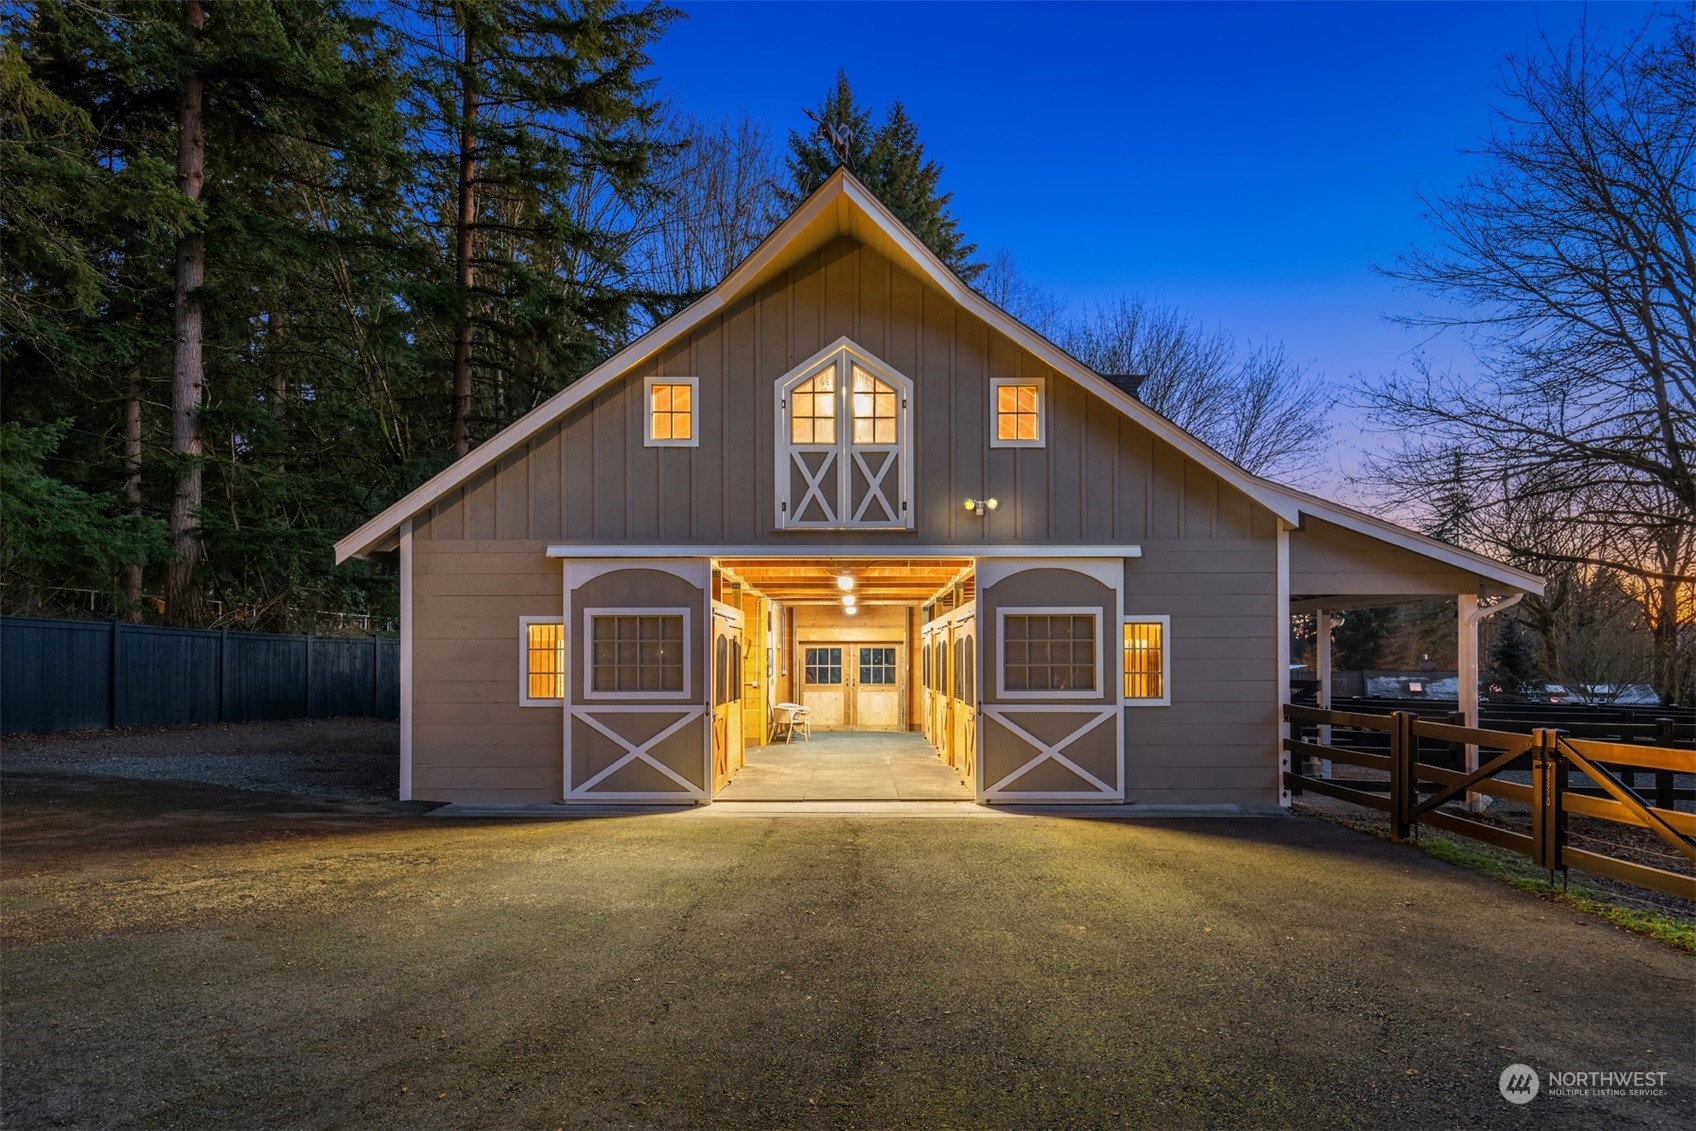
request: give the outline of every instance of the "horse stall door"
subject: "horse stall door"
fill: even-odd
[[[714,793],[723,788],[743,762],[740,688],[741,680],[741,614],[739,610],[715,602],[713,608],[713,637],[711,653],[712,721],[712,772]]]

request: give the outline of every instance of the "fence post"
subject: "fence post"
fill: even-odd
[[[114,618],[111,624],[109,655],[110,670],[109,675],[108,698],[109,726],[114,729],[119,727],[119,687],[121,656],[119,636],[122,626],[121,618]]]
[[[223,723],[229,722],[229,631],[227,627],[220,629],[218,679],[218,722]]]
[[[1411,722],[1412,716],[1404,712],[1392,712],[1391,717],[1392,725],[1390,733],[1391,792],[1390,833],[1392,841],[1400,842],[1409,838],[1411,829],[1411,815],[1416,795],[1416,783],[1413,776],[1413,740]]]
[[[305,661],[304,718],[312,719],[313,653],[313,635],[309,632],[305,637]]]
[[[371,649],[371,695],[369,716],[373,718],[378,717],[380,684],[379,673],[379,656],[378,639],[374,631],[370,637]]]
[[[1533,792],[1532,820],[1533,864],[1546,870],[1549,882],[1553,883],[1556,870],[1565,871],[1561,850],[1564,844],[1565,822],[1561,799],[1565,786],[1566,770],[1558,744],[1561,731],[1551,728],[1538,728],[1534,730],[1536,748],[1533,754],[1532,788]]]
[[[1674,788],[1675,781],[1673,771],[1660,770],[1655,772],[1655,807],[1670,810],[1676,808]],[[1656,718],[1658,734],[1657,739],[1658,744],[1671,749],[1675,740],[1675,720],[1669,717]]]

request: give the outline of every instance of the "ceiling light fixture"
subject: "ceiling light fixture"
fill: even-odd
[[[853,577],[847,574],[841,574],[836,577],[836,583],[839,589],[844,591],[848,591],[853,589],[855,583]]]

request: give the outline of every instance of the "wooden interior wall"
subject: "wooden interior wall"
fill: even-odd
[[[467,485],[442,499],[417,526],[417,539],[665,543],[758,544],[774,538],[773,384],[796,364],[846,335],[915,381],[916,541],[923,543],[1105,543],[1269,537],[1273,517],[1213,475],[875,252],[843,237],[801,261],[782,278],[737,302],[623,381],[610,386]],[[1046,446],[1038,449],[989,448],[988,379],[996,376],[1043,377],[1049,396]],[[643,376],[699,376],[699,447],[645,448]],[[965,511],[959,500],[969,495],[998,497],[1000,508],[980,518]]]

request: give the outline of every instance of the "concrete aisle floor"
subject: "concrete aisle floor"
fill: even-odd
[[[973,794],[953,769],[944,763],[922,735],[910,732],[815,732],[813,739],[747,749],[746,763],[734,779],[715,797],[715,801],[883,800],[970,801]]]

